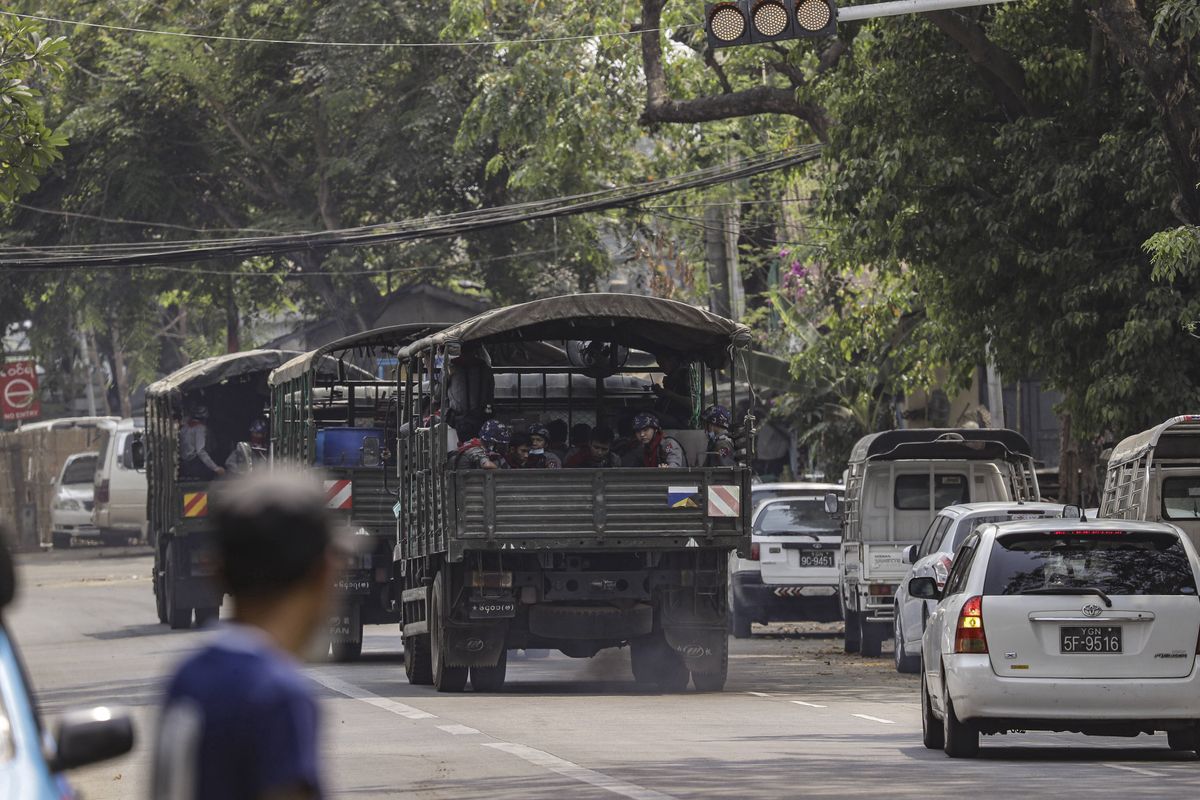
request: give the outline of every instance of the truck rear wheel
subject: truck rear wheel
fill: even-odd
[[[444,609],[445,570],[439,572],[434,581],[431,592],[429,618],[432,671],[432,682],[438,692],[461,692],[465,687],[469,672],[467,667],[450,666],[447,662],[448,648],[446,629],[448,618],[448,609]]]
[[[186,629],[191,627],[192,619],[192,608],[177,605],[176,589],[177,579],[175,572],[175,550],[177,545],[173,542],[169,542],[166,549],[165,560],[165,609],[168,623],[173,630]]]
[[[470,682],[475,692],[499,692],[503,687],[506,679],[507,651],[502,649],[496,666],[486,667],[474,666],[470,667]]]
[[[351,615],[356,622],[355,638],[349,641],[334,641],[331,646],[333,659],[338,663],[347,663],[357,661],[361,656],[363,640],[363,626],[361,613]]]
[[[426,635],[403,636],[405,669],[406,676],[410,685],[431,685],[433,681],[430,647],[430,637]]]

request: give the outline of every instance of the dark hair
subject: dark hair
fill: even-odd
[[[590,436],[590,441],[598,443],[611,444],[613,440],[613,432],[608,426],[598,426],[592,430]]]
[[[519,446],[532,446],[532,441],[530,435],[527,433],[521,432],[519,433],[514,433],[511,437],[509,443],[510,448],[515,448]]]
[[[559,419],[554,419],[549,422],[546,425],[550,435],[550,443],[561,443],[567,441],[568,427],[566,421]]]
[[[333,541],[333,524],[320,484],[313,478],[291,470],[277,469],[267,473],[258,473],[226,483],[212,492],[212,514],[224,587],[231,595],[269,598],[286,592],[313,574],[326,557]]]
[[[578,446],[586,445],[590,440],[592,433],[591,426],[585,423],[578,423],[571,428],[570,440],[570,444]]]

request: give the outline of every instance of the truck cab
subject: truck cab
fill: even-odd
[[[1099,515],[1104,518],[1169,522],[1184,530],[1195,545],[1200,546],[1200,414],[1173,417],[1153,428],[1126,438],[1114,448],[1109,459]]]
[[[903,554],[908,546],[919,543],[939,509],[962,503],[1040,499],[1029,443],[1019,434],[1011,430],[961,428],[886,431],[864,437],[854,446],[846,475],[845,504],[840,516],[843,528],[840,591],[845,622],[845,651],[880,656],[883,642],[893,634],[895,590],[909,568]],[[827,497],[827,509],[839,511],[836,497]]]

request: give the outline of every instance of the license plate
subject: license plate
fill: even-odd
[[[475,619],[506,618],[516,617],[516,602],[511,600],[495,600],[493,601],[475,601],[470,604],[469,613],[470,618]]]
[[[1122,630],[1120,626],[1062,626],[1060,630],[1060,649],[1062,654],[1113,654],[1122,652]]]
[[[831,568],[835,566],[833,551],[801,552],[799,555],[799,567],[804,568],[815,568],[824,567]]]

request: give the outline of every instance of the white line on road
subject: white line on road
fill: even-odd
[[[747,694],[758,697],[767,698],[771,697],[771,695],[766,693],[754,691],[748,691]]]
[[[1103,763],[1102,766],[1114,769],[1127,771],[1151,777],[1166,777],[1161,773],[1155,772],[1150,770],[1134,767],[1116,764],[1107,763]]]
[[[635,800],[675,800],[671,796],[625,782],[570,762],[548,753],[524,745],[502,742],[481,745],[516,756],[536,765],[571,779]]]
[[[437,718],[432,714],[421,710],[380,696],[335,677],[323,674],[316,671],[309,671],[305,674],[313,680],[334,691],[349,697],[409,719],[413,720]]]
[[[864,714],[852,714],[852,716],[866,720],[886,724],[896,724],[895,721]]]
[[[814,708],[825,708],[828,706],[797,700],[793,700],[789,702],[799,705]]]
[[[442,725],[436,726],[441,730],[452,735],[476,735],[480,733],[479,730],[463,725],[455,724],[450,725]]]

